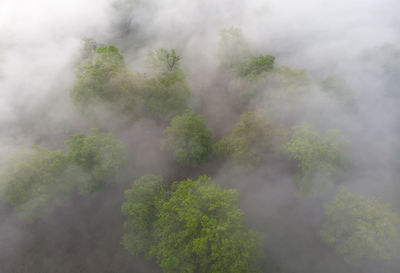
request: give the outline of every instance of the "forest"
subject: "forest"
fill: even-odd
[[[326,6],[314,0],[307,0],[306,7],[288,0],[239,3],[205,1],[137,0],[66,1],[62,4],[44,0],[19,7],[11,0],[0,5],[0,83],[0,273],[319,273],[392,273],[400,271],[400,106],[399,86],[400,54],[396,2],[369,0],[365,5],[347,4],[342,0]],[[336,19],[339,13],[347,20]]]

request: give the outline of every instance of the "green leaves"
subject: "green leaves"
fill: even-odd
[[[297,177],[299,193],[310,196],[324,195],[333,186],[331,183],[339,180],[342,172],[345,170],[348,163],[348,160],[344,152],[346,144],[338,133],[333,131],[329,132],[325,137],[320,136],[311,126],[306,125],[295,127],[293,134],[288,142],[284,145],[284,149],[291,159],[296,161],[299,171]]]
[[[191,111],[187,111],[185,114],[175,117],[171,122],[170,126],[166,128],[165,133],[167,137],[165,141],[166,147],[170,149],[173,153],[174,159],[180,164],[186,166],[195,166],[207,161],[211,157],[212,151],[212,143],[211,145],[212,136],[211,131],[208,129],[202,116],[196,115]]]
[[[19,215],[23,218],[31,221],[38,217],[50,213],[56,205],[63,203],[66,199],[66,193],[72,190],[75,177],[73,167],[69,165],[69,160],[67,155],[62,151],[53,151],[36,146],[31,150],[19,150],[9,162],[9,166],[3,178],[5,181],[5,187],[2,193],[2,198],[8,203],[15,207]]]
[[[183,74],[177,73],[167,73],[158,77],[147,80],[145,92],[142,93],[142,100],[144,104],[146,116],[147,115],[157,120],[169,121],[173,117],[183,112],[187,108],[187,104],[190,94],[189,89],[184,79]]]
[[[211,272],[254,272],[252,265],[252,260],[259,250],[259,243],[255,234],[245,230],[243,223],[243,214],[237,207],[237,193],[232,190],[223,190],[212,184],[207,176],[202,176],[194,181],[190,179],[174,183],[171,189],[167,194],[161,190],[161,178],[153,175],[147,175],[135,181],[132,189],[126,192],[126,200],[122,208],[124,215],[128,217],[125,226],[128,232],[125,236],[123,242],[124,246],[133,253],[141,252],[157,258],[158,262],[165,272],[202,272],[206,273]]]
[[[111,136],[104,134],[99,134],[97,130],[92,130],[86,135],[72,135],[68,143],[70,149],[69,154],[72,163],[83,169],[83,171],[89,174],[89,178],[79,187],[81,194],[88,195],[98,192],[106,188],[114,182],[115,177],[124,165],[126,162],[126,154],[124,153],[124,149],[120,142]]]
[[[82,195],[91,195],[106,189],[116,182],[116,177],[126,163],[126,155],[123,147],[119,141],[109,135],[101,134],[97,130],[92,130],[86,135],[73,135],[68,142],[69,151],[58,150],[54,151],[37,146],[30,150],[21,150],[12,157],[5,172],[2,176],[5,185],[1,193],[1,198],[14,207],[22,218],[32,221],[49,213],[58,205],[64,203],[77,185]]]
[[[231,27],[220,30],[220,37],[218,47],[218,57],[223,68],[231,68],[235,64],[242,62],[246,58],[251,56],[250,48],[246,39],[240,28]]]
[[[374,260],[376,261],[387,260],[396,256],[400,245],[400,233],[399,235],[400,221],[398,215],[391,210],[388,204],[376,199],[366,199],[353,194],[343,187],[338,193],[336,197],[330,204],[326,206],[326,214],[321,234],[322,241],[326,244],[332,246],[338,254],[342,256],[347,262],[358,265],[365,260]]]
[[[148,62],[152,69],[160,74],[168,73],[173,72],[180,72],[180,65],[179,60],[180,62],[181,57],[177,55],[174,49],[170,49],[168,50],[164,48],[159,49],[154,51],[150,51],[148,55]]]
[[[122,206],[121,210],[126,219],[124,227],[125,227],[126,233],[123,238],[122,243],[126,249],[130,251],[131,254],[143,254],[149,257],[150,255],[150,251],[155,244],[154,233],[154,224],[157,219],[157,206],[159,199],[163,199],[165,190],[162,177],[154,175],[145,175],[134,181],[132,188],[125,191],[125,201]]]
[[[149,53],[149,62],[155,73],[155,77],[151,78],[147,78],[144,74],[138,73],[134,73],[125,67],[124,59],[116,47],[112,46],[106,47],[99,47],[94,54],[81,64],[77,71],[77,78],[70,94],[74,104],[78,106],[83,113],[96,115],[94,107],[98,105],[106,104],[116,111],[124,114],[134,120],[144,117],[149,117],[161,121],[168,121],[174,116],[181,113],[187,108],[187,104],[190,94],[188,86],[186,83],[184,74],[180,67],[180,57],[176,55],[175,50],[160,49]]]
[[[270,55],[262,55],[260,56],[252,56],[247,58],[243,61],[236,64],[232,65],[231,70],[234,74],[240,77],[246,77],[250,79],[253,79],[261,75],[273,70],[274,66],[275,57]]]
[[[272,146],[275,133],[271,123],[266,116],[264,112],[260,111],[255,112],[248,112],[241,115],[241,119],[237,124],[232,132],[232,134],[221,139],[214,147],[217,156],[231,158],[235,164],[244,165],[255,166],[259,164],[264,154],[269,152]]]
[[[123,56],[119,52],[117,48],[113,46],[97,48],[95,54],[82,63],[77,72],[77,79],[70,93],[73,102],[84,112],[86,111],[88,106],[102,101],[113,100],[119,93],[109,94],[110,92],[107,87],[107,83],[116,75],[120,73],[126,73]]]

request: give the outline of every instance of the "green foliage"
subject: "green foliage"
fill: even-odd
[[[190,94],[189,89],[182,74],[172,73],[168,73],[156,78],[149,79],[146,84],[146,91],[143,95],[142,100],[144,104],[145,111],[147,115],[157,120],[162,120],[167,121],[178,114],[182,114],[186,108],[187,110],[187,104]]]
[[[246,77],[250,79],[253,79],[261,75],[272,71],[274,67],[275,57],[270,55],[264,55],[259,56],[252,56],[247,58],[243,61],[232,65],[231,70],[234,74],[240,77]]]
[[[77,72],[77,78],[71,92],[71,97],[74,103],[86,114],[90,114],[93,106],[99,104],[105,103],[134,120],[146,116],[159,120],[168,121],[174,116],[181,113],[187,108],[187,104],[190,94],[189,89],[186,83],[184,74],[180,67],[179,63],[180,57],[176,55],[174,49],[168,50],[162,49],[149,53],[149,60],[156,73],[156,77],[152,78],[146,78],[144,74],[134,73],[125,67],[124,58],[114,46],[107,47],[99,47],[93,56],[82,63]]]
[[[260,242],[258,236],[246,230],[243,224],[243,213],[237,206],[237,193],[233,190],[222,190],[217,186],[210,183],[210,178],[203,176],[194,181],[190,179],[174,183],[170,191],[166,192],[160,176],[146,175],[135,181],[133,187],[125,192],[125,201],[121,209],[127,218],[125,226],[128,233],[124,236],[123,245],[133,253],[143,253],[147,256],[156,257],[159,264],[166,273],[188,272],[205,273],[255,272],[252,262],[260,253]]]
[[[36,146],[31,150],[21,150],[13,156],[9,163],[9,167],[3,177],[5,184],[2,194],[2,198],[8,203],[15,207],[19,215],[23,218],[31,221],[41,216],[49,213],[58,205],[65,201],[68,192],[73,188],[75,176],[75,170],[69,166],[69,160],[63,151],[52,151]]]
[[[180,70],[180,62],[181,57],[177,55],[174,49],[170,49],[168,50],[164,48],[161,48],[155,51],[150,51],[148,55],[148,62],[150,66],[151,66],[153,70],[161,74],[172,72],[179,72]]]
[[[107,134],[101,134],[96,130],[92,130],[86,135],[80,134],[71,136],[68,142],[69,148],[69,155],[71,162],[80,167],[85,173],[89,175],[88,179],[83,182],[80,186],[80,192],[84,195],[90,195],[106,188],[114,182],[116,176],[119,172],[126,162],[126,155],[124,151],[124,148],[118,140]]]
[[[121,67],[125,66],[124,58],[117,48],[114,46],[103,46],[98,48],[97,48],[95,56],[95,61],[97,64],[101,63],[104,65],[117,65]]]
[[[264,154],[271,151],[275,134],[273,127],[271,123],[266,116],[264,112],[260,111],[255,112],[247,112],[241,115],[240,121],[239,121],[230,135],[222,138],[219,142],[214,145],[214,150],[217,156],[231,158],[237,165],[248,165],[255,166],[259,164]]]
[[[129,117],[133,120],[135,120],[143,116],[145,112],[145,96],[147,80],[143,74],[138,73],[134,73],[127,69],[122,69],[111,77],[104,86],[104,100],[110,103],[117,110]]]
[[[147,80],[145,92],[142,93],[143,100],[146,113],[151,117],[157,120],[167,121],[178,114],[181,114],[187,108],[187,104],[190,94],[189,89],[186,83],[184,74],[180,67],[180,61],[181,57],[177,56],[174,49],[167,50],[167,49],[162,48],[155,51],[150,51],[148,57],[148,63],[155,73],[157,77]]]
[[[323,137],[318,134],[315,129],[308,125],[304,125],[294,128],[293,134],[288,142],[284,144],[284,148],[289,157],[297,162],[299,172],[297,178],[299,192],[303,194],[312,196],[327,191],[331,181],[337,180],[342,172],[346,169],[348,162],[345,152],[346,145],[338,132],[332,131],[328,132],[327,136]]]
[[[240,28],[231,27],[220,30],[220,36],[217,54],[222,67],[225,68],[231,68],[231,66],[235,64],[240,63],[247,58],[251,56],[250,49],[248,43]]]
[[[55,208],[54,207],[63,203],[67,200],[76,185],[79,185],[80,192],[84,195],[89,195],[104,189],[113,183],[117,174],[125,164],[126,156],[120,142],[108,135],[98,133],[95,129],[87,135],[73,135],[68,142],[70,148],[67,152],[60,150],[53,151],[37,146],[30,150],[19,150],[9,161],[6,169],[2,170],[1,179],[4,184],[1,189],[1,198],[14,207],[22,218],[32,221],[49,213]]]
[[[71,91],[71,97],[74,103],[84,111],[91,104],[109,100],[111,100],[118,94],[112,90],[107,89],[107,83],[116,75],[120,73],[126,73],[123,56],[119,52],[117,48],[113,46],[107,47],[98,47],[93,57],[84,62],[77,70],[77,79]]]
[[[158,212],[157,207],[158,202],[165,197],[165,190],[163,184],[163,179],[161,176],[151,175],[145,175],[134,181],[132,188],[125,191],[125,201],[122,206],[122,212],[126,219],[124,226],[127,233],[123,237],[122,243],[127,250],[129,250],[132,255],[137,254],[143,254],[149,257],[150,251],[155,244],[154,233],[154,224],[157,219]]]
[[[287,66],[282,66],[274,69],[273,73],[271,73],[271,84],[273,84],[275,92],[271,94],[272,98],[279,99],[294,99],[298,98],[306,93],[310,90],[311,86],[311,81],[307,74],[306,70],[302,69],[294,69]]]
[[[165,141],[167,147],[173,152],[174,158],[179,164],[186,166],[188,165],[195,166],[209,160],[212,154],[212,146],[211,142],[212,138],[212,133],[207,127],[203,117],[199,115],[195,115],[192,111],[188,111],[180,116],[175,117],[171,122],[169,127],[166,128],[165,133],[167,137]]]
[[[373,260],[377,261],[386,260],[397,256],[400,240],[399,230],[400,222],[398,215],[393,212],[387,204],[379,200],[371,199],[366,199],[353,194],[343,187],[338,193],[336,197],[326,208],[326,214],[321,234],[323,242],[333,247],[346,261],[357,265],[366,260]]]
[[[243,223],[243,213],[237,206],[237,196],[235,190],[222,190],[218,187],[210,183],[210,178],[203,176],[194,182],[190,179],[174,183],[173,190],[169,199],[159,203],[159,218],[156,224],[156,237],[159,245],[151,252],[156,256],[158,261],[165,272],[202,272],[206,273],[241,272],[254,272],[251,263],[259,243],[255,235],[245,230]]]

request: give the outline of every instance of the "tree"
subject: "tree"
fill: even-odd
[[[72,163],[81,168],[88,177],[79,187],[81,194],[86,195],[90,195],[100,191],[110,186],[114,183],[117,175],[121,170],[126,162],[126,155],[123,147],[120,141],[107,134],[102,134],[93,129],[87,135],[79,134],[70,136],[68,143],[69,147],[69,151],[68,155]]]
[[[252,56],[247,58],[241,62],[236,64],[232,65],[231,71],[236,75],[240,77],[246,77],[250,79],[254,79],[259,76],[272,71],[274,67],[275,57],[270,55],[261,55],[259,56]]]
[[[184,112],[187,107],[187,104],[190,94],[188,86],[186,82],[184,74],[180,67],[180,57],[176,54],[174,49],[167,50],[167,49],[162,48],[158,50],[149,52],[148,63],[155,73],[155,77],[147,80],[145,89],[142,95],[146,113],[151,117],[158,120],[168,121],[173,117]]]
[[[307,71],[303,69],[294,69],[288,66],[282,66],[274,69],[272,73],[270,73],[269,82],[273,87],[271,95],[271,99],[279,99],[290,100],[297,99],[302,96],[306,93],[311,89],[311,81],[307,74]]]
[[[98,47],[93,55],[81,64],[77,71],[77,78],[71,91],[71,97],[73,101],[80,109],[83,113],[88,114],[94,113],[92,107],[101,104],[105,104],[116,111],[124,114],[134,120],[144,117],[148,117],[163,121],[168,121],[174,116],[181,113],[187,108],[187,104],[190,94],[189,89],[179,63],[180,57],[177,56],[174,49],[169,50],[163,49],[149,53],[149,62],[155,72],[155,76],[151,78],[147,78],[144,74],[131,72],[125,65],[124,59],[116,47],[112,46]]]
[[[166,128],[165,133],[167,137],[165,140],[165,144],[173,153],[174,159],[180,164],[186,166],[195,166],[209,160],[212,154],[212,146],[211,142],[212,138],[212,134],[206,125],[203,117],[199,115],[195,115],[192,111],[186,111],[183,115],[175,117],[171,122],[169,127]]]
[[[251,261],[255,256],[258,243],[256,237],[245,229],[243,225],[243,214],[237,207],[237,196],[235,190],[222,190],[218,187],[211,184],[209,177],[203,176],[194,182],[190,179],[174,183],[169,200],[160,201],[159,218],[156,224],[156,236],[158,243],[157,248],[152,251],[165,272],[212,272],[216,273],[233,272],[253,272]]]
[[[240,28],[231,27],[220,30],[220,35],[217,54],[222,68],[227,69],[231,68],[233,64],[234,65],[240,63],[247,58],[251,56],[250,48],[247,41]]]
[[[158,211],[157,210],[157,203],[165,197],[165,188],[163,184],[163,179],[161,176],[151,175],[146,175],[135,180],[131,189],[125,190],[125,201],[122,206],[122,212],[126,219],[124,226],[127,233],[123,236],[122,243],[124,246],[132,255],[137,254],[143,254],[150,258],[150,250],[155,246],[154,229],[154,225],[157,220]]]
[[[77,105],[83,113],[89,115],[97,112],[93,112],[93,106],[105,104],[117,111],[124,114],[132,119],[137,119],[143,116],[144,109],[143,94],[146,88],[146,79],[144,75],[139,73],[134,73],[125,66],[124,58],[117,48],[113,46],[103,46],[97,48],[94,54],[90,55],[80,66],[77,70],[77,78],[70,93],[72,99],[75,105]]]
[[[299,192],[307,196],[315,197],[327,194],[333,186],[331,182],[340,183],[341,174],[345,171],[348,164],[348,160],[344,151],[346,150],[346,144],[339,133],[335,131],[329,131],[325,137],[319,135],[317,131],[312,127],[308,125],[303,125],[294,128],[294,132],[288,142],[284,144],[284,148],[289,157],[297,163],[298,171],[296,178],[298,185]]]
[[[235,164],[255,166],[259,164],[263,156],[271,150],[275,136],[275,132],[271,123],[266,116],[264,112],[260,111],[254,112],[247,112],[241,115],[240,121],[236,125],[230,136],[223,137],[214,147],[217,156],[231,158]]]
[[[223,190],[217,186],[210,183],[210,178],[203,176],[194,181],[190,179],[174,183],[169,191],[165,192],[161,183],[162,177],[147,175],[135,181],[133,188],[126,191],[126,198],[122,208],[124,215],[128,217],[125,226],[128,233],[124,236],[123,245],[133,253],[144,252],[147,256],[156,257],[157,261],[166,273],[187,272],[205,273],[256,272],[252,262],[260,253],[258,237],[253,233],[246,230],[243,224],[243,213],[237,206],[237,193],[233,190]]]
[[[6,202],[15,207],[20,217],[31,221],[49,213],[58,205],[62,204],[67,198],[68,194],[73,188],[75,180],[79,178],[75,175],[77,170],[70,166],[68,156],[62,151],[53,151],[37,146],[30,150],[21,150],[14,155],[9,163],[9,167],[6,171],[3,180],[5,184],[4,188],[2,192],[2,197]]]
[[[142,98],[146,115],[157,120],[168,121],[175,116],[183,113],[187,108],[187,104],[190,94],[189,89],[184,79],[181,74],[169,73],[155,78],[147,79],[145,91],[142,94]]]
[[[80,65],[77,71],[77,79],[75,82],[70,94],[73,101],[83,112],[91,104],[112,100],[116,93],[112,92],[106,88],[107,82],[114,76],[122,72],[125,68],[124,59],[115,46],[104,46],[96,49],[95,54]]]
[[[174,72],[180,72],[180,63],[181,57],[176,54],[175,49],[170,49],[168,50],[164,48],[160,48],[160,49],[154,51],[150,51],[148,54],[148,63],[153,70],[159,74],[169,73]]]
[[[367,199],[353,194],[344,188],[341,188],[334,200],[330,204],[326,206],[326,213],[321,234],[322,241],[326,244],[333,247],[337,253],[343,257],[348,262],[357,265],[366,260],[373,260],[378,261],[387,260],[396,256],[400,245],[400,236],[399,232],[400,222],[398,215],[391,210],[388,204],[376,199]]]

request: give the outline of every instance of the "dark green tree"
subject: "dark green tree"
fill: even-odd
[[[235,190],[222,190],[218,186],[211,184],[209,177],[203,176],[196,180],[188,179],[184,181],[174,183],[169,199],[159,203],[159,218],[156,224],[156,237],[158,244],[152,251],[160,265],[166,273],[179,272],[219,273],[238,272],[254,272],[252,265],[252,260],[257,257],[258,238],[252,233],[245,229],[243,223],[243,213],[237,206],[237,196]]]
[[[260,256],[260,242],[259,237],[245,228],[243,224],[243,212],[237,207],[237,193],[233,190],[223,190],[217,186],[212,184],[207,176],[203,176],[194,181],[190,179],[174,183],[168,192],[164,191],[165,188],[161,185],[162,177],[147,175],[135,181],[133,188],[126,191],[125,202],[122,207],[122,211],[127,218],[125,225],[127,232],[123,240],[124,246],[133,253],[143,253],[148,256],[156,258],[158,263],[166,273],[174,272],[201,273],[256,272],[253,261]]]
[[[123,237],[122,243],[127,250],[132,254],[143,254],[150,258],[150,250],[154,247],[156,243],[154,236],[155,221],[157,221],[158,211],[157,205],[159,201],[164,199],[166,192],[162,177],[154,175],[145,175],[134,181],[132,188],[125,191],[125,201],[122,206],[122,212],[126,219],[125,224],[126,233]]]
[[[165,140],[165,146],[173,152],[174,159],[180,164],[186,166],[195,166],[209,160],[212,154],[212,134],[206,125],[203,117],[199,115],[195,115],[192,111],[188,111],[184,114],[176,117],[171,121],[170,126],[166,128],[165,133],[167,137]]]

